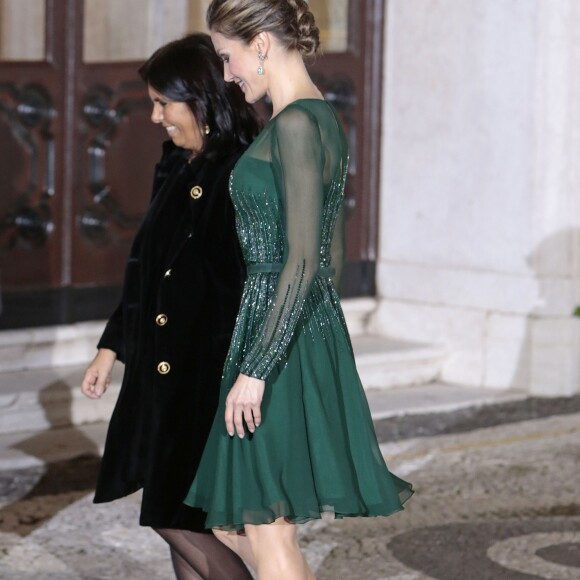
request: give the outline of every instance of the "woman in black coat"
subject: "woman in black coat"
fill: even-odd
[[[100,340],[97,355],[86,371],[81,390],[89,397],[98,398],[105,392],[116,358],[126,364],[120,394],[111,420],[94,500],[105,503],[143,489],[140,524],[153,527],[169,544],[177,578],[245,579],[251,577],[240,559],[204,529],[204,513],[182,503],[199,462],[217,407],[221,374],[240,301],[244,273],[228,186],[229,176],[235,162],[259,130],[255,115],[236,85],[223,82],[223,68],[207,35],[194,34],[160,48],[138,71],[147,85],[153,105],[152,122],[163,125],[171,140],[164,143],[162,158],[156,168],[151,203],[135,239],[127,265],[121,303],[109,321]]]

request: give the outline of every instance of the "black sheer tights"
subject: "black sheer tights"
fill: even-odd
[[[162,528],[153,528],[169,545],[173,566],[177,580],[251,580],[252,576],[241,559],[232,551],[223,544],[211,533],[202,533],[185,530]]]

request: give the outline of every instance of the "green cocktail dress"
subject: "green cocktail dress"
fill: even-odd
[[[388,471],[377,443],[368,405],[356,368],[352,347],[337,293],[343,256],[345,210],[343,200],[348,158],[347,142],[336,112],[324,99],[301,99],[287,106],[272,119],[238,162],[230,177],[230,192],[236,211],[237,227],[248,274],[221,385],[220,405],[200,465],[184,503],[207,511],[206,527],[240,529],[246,524],[269,523],[282,516],[297,523],[321,517],[322,512],[333,512],[335,517],[387,515],[402,509],[403,503],[413,494],[412,486]],[[224,419],[225,400],[239,373],[266,380],[261,425],[242,439],[227,435]]]

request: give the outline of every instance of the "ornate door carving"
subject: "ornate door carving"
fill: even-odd
[[[145,87],[138,78],[137,68],[156,46],[187,31],[201,28],[207,0],[172,0],[170,12],[161,0],[58,0],[34,0],[25,4],[17,0],[0,0],[0,241],[0,284],[3,302],[0,328],[61,324],[107,317],[118,300],[124,265],[131,241],[148,202],[153,167],[159,156],[163,133],[149,122],[150,106]],[[325,52],[311,68],[315,80],[340,113],[349,138],[351,151],[347,198],[349,214],[347,225],[348,252],[343,295],[374,295],[374,268],[377,243],[377,217],[384,1],[380,0],[310,0],[320,25]],[[136,15],[131,27],[124,21],[122,36],[111,34],[96,17],[122,8]],[[15,30],[27,27],[27,44]]]

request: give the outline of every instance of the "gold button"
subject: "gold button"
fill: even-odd
[[[163,326],[168,323],[168,319],[167,315],[163,314],[158,314],[155,320],[158,326]]]
[[[171,276],[172,272],[172,271],[173,270],[169,269],[165,272],[164,277],[166,278],[170,276]]]
[[[157,369],[158,372],[163,375],[168,374],[170,370],[170,364],[167,362],[163,361],[158,364]]]
[[[198,185],[192,187],[190,191],[190,196],[194,199],[198,199],[202,197],[203,191],[202,187]]]

